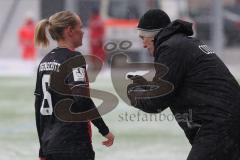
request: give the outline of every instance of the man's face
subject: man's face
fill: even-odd
[[[140,36],[140,37],[143,41],[143,47],[147,49],[148,49],[149,52],[151,56],[153,56],[154,50],[154,37],[148,37]]]

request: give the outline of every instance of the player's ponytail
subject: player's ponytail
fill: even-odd
[[[35,44],[36,46],[40,46],[47,47],[49,45],[49,41],[46,34],[46,29],[49,24],[49,21],[46,19],[44,19],[40,21],[37,25],[35,29]]]
[[[64,38],[63,35],[65,27],[66,29],[69,25],[70,26],[74,27],[77,23],[78,22],[77,17],[79,16],[75,13],[70,11],[63,11],[55,13],[51,16],[50,16],[48,20],[46,19],[41,20],[37,25],[36,29],[35,30],[35,44],[38,46],[43,45],[41,46],[46,47],[49,45],[49,41],[47,37],[46,30],[48,30],[50,35],[53,40],[59,41],[59,40]]]

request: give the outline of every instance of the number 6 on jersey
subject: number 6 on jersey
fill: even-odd
[[[50,75],[46,74],[44,76],[43,74],[42,81],[42,88],[44,96],[44,99],[43,99],[41,107],[40,112],[42,115],[52,115],[53,109],[52,105],[52,101],[51,94],[49,93],[47,88],[49,87],[50,79]]]

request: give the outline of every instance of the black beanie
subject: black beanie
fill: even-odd
[[[171,21],[168,15],[163,11],[159,9],[150,9],[141,17],[137,27],[140,30],[154,30],[166,27],[167,25],[171,23]]]

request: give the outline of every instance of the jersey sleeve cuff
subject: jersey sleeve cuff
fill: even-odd
[[[106,136],[109,132],[109,128],[106,126],[101,129],[99,131],[102,136]]]

